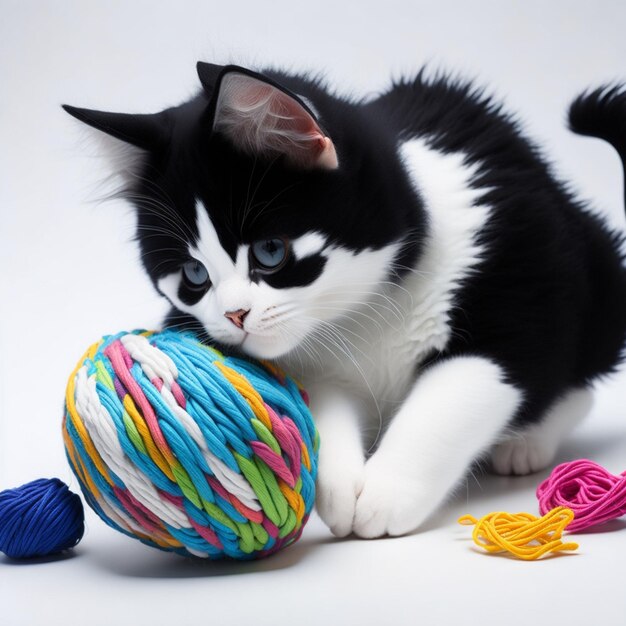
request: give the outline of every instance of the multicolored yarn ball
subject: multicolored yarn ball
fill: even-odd
[[[567,527],[568,532],[574,532],[618,518],[626,514],[626,471],[619,475],[613,475],[600,465],[587,459],[581,459],[563,463],[555,467],[548,478],[541,483],[537,489],[540,510],[542,514],[558,506],[566,506],[574,512],[574,519]]]
[[[84,532],[84,512],[80,497],[70,491],[66,484],[57,478],[36,480],[16,488],[5,490],[0,493],[0,551],[13,559],[20,559],[49,556],[72,548],[80,542]]]
[[[225,356],[200,342],[193,334],[171,331],[155,332],[137,330],[108,336],[89,348],[68,380],[63,434],[68,458],[89,504],[108,525],[153,547],[195,557],[248,559],[266,556],[298,540],[313,506],[319,440],[307,404],[306,393],[291,379],[269,365]]]

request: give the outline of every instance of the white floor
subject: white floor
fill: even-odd
[[[340,92],[360,94],[383,88],[391,77],[413,72],[425,61],[479,78],[507,101],[556,163],[556,171],[598,207],[616,227],[624,228],[621,166],[613,151],[602,142],[573,136],[564,127],[564,112],[570,99],[587,86],[617,78],[626,79],[626,4],[618,2],[551,2],[499,3],[494,1],[261,3],[244,0],[229,5],[204,1],[0,1],[0,490],[38,477],[56,475],[75,485],[64,457],[59,429],[66,376],[86,346],[105,333],[133,327],[156,327],[165,309],[138,266],[131,211],[120,203],[95,204],[104,170],[93,147],[57,105],[66,102],[79,106],[135,112],[156,110],[183,100],[198,88],[194,67],[196,59],[323,69]],[[476,475],[418,535],[378,541],[334,540],[318,519],[313,517],[298,544],[266,561],[255,563],[197,563],[154,551],[113,532],[90,513],[86,537],[71,558],[37,564],[14,564],[0,556],[0,623],[10,625],[190,624],[458,624],[623,624],[626,606],[623,584],[626,519],[576,537],[581,547],[577,554],[531,563],[481,554],[471,546],[470,530],[454,522],[464,512],[479,516],[494,510],[537,512],[534,491],[545,473],[521,479]],[[626,470],[626,371],[600,386],[593,414],[566,443],[557,460],[589,457],[616,473]]]

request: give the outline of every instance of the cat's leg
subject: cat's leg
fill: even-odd
[[[336,536],[342,537],[351,533],[357,499],[363,485],[364,455],[361,432],[361,419],[363,408],[360,402],[341,390],[321,385],[307,386],[311,400],[311,410],[320,435],[320,444],[316,493],[316,508],[321,518]]]
[[[486,358],[469,356],[450,359],[433,365],[420,376],[388,428],[378,449],[365,466],[364,485],[357,501],[353,529],[357,535],[368,538],[386,535],[400,535],[414,530],[432,513],[464,475],[473,460],[490,447],[513,417],[522,399],[521,391],[506,381],[503,369]]]
[[[590,389],[582,388],[570,391],[550,408],[539,422],[519,431],[505,434],[505,438],[495,445],[491,453],[492,467],[496,473],[504,475],[523,475],[539,471],[551,463],[562,440],[591,410],[593,403],[593,395]]]

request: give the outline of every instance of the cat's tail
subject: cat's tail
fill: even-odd
[[[615,85],[604,85],[592,91],[587,91],[578,96],[571,104],[569,110],[569,125],[571,130],[579,134],[601,138],[608,142],[616,149],[620,156],[624,170],[624,180],[626,186],[626,84],[619,84]]]

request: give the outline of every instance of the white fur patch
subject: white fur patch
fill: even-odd
[[[482,258],[483,250],[476,242],[476,237],[488,219],[490,210],[488,206],[476,203],[484,192],[471,188],[470,183],[476,173],[476,167],[465,164],[463,154],[443,154],[431,148],[425,139],[411,140],[403,145],[400,152],[405,165],[425,203],[429,218],[431,231],[425,251],[416,272],[409,276],[403,285],[414,297],[407,321],[406,331],[412,342],[416,357],[433,348],[443,349],[450,337],[449,312],[453,305],[454,295],[461,283],[474,269]]]
[[[292,249],[296,259],[300,260],[306,257],[320,252],[323,248],[326,242],[326,237],[317,232],[310,232],[296,239],[291,242]]]
[[[225,279],[230,277],[235,273],[236,269],[232,259],[224,249],[221,244],[216,230],[208,215],[207,210],[199,200],[196,203],[197,226],[199,235],[197,246],[190,246],[190,253],[192,257],[202,262],[207,269],[212,282],[216,284]]]

